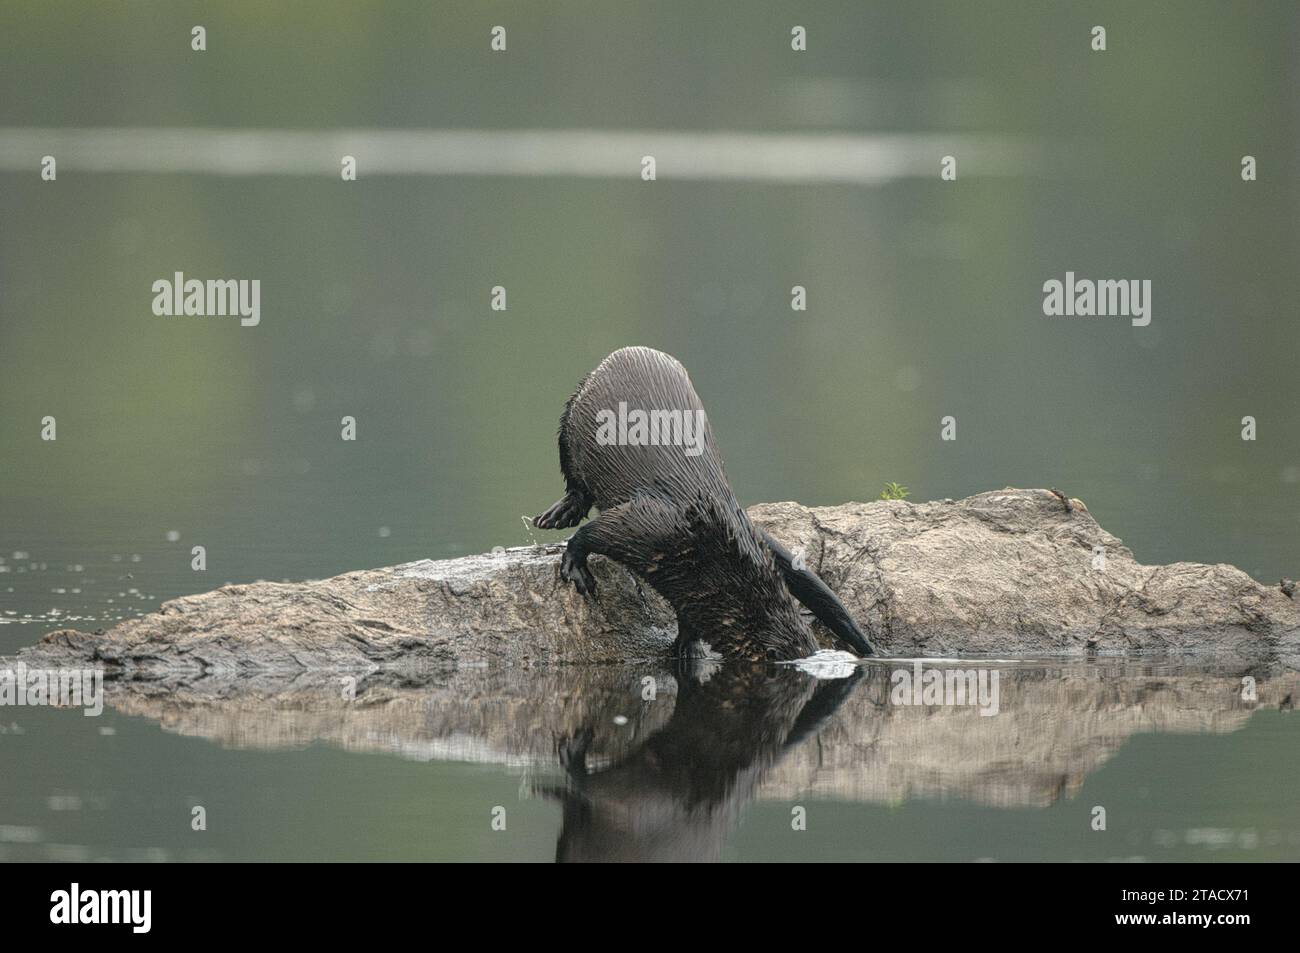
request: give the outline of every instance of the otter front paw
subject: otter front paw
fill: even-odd
[[[570,548],[566,548],[562,557],[560,569],[561,578],[574,584],[578,592],[583,596],[594,595],[596,591],[596,582],[587,565],[585,554],[576,557]]]
[[[559,529],[568,528],[578,525],[591,507],[583,505],[582,500],[571,494],[566,494],[563,498],[552,505],[548,510],[534,518],[533,523],[537,528],[546,529]]]

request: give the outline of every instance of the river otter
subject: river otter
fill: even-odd
[[[599,553],[625,565],[659,592],[675,610],[678,626],[675,655],[694,656],[705,642],[728,658],[789,659],[810,655],[818,646],[792,598],[792,593],[840,639],[862,655],[874,655],[873,648],[839,600],[814,573],[794,561],[786,548],[753,525],[733,494],[702,405],[683,366],[671,356],[647,347],[627,347],[612,353],[580,383],[563,408],[558,441],[566,494],[533,522],[544,529],[576,527],[594,504],[601,512],[569,539],[561,564],[561,575],[585,595],[595,593],[595,581],[586,564],[589,553]]]

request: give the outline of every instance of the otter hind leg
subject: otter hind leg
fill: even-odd
[[[587,558],[592,553],[603,555],[621,564],[644,579],[653,580],[658,571],[662,553],[689,536],[689,523],[680,509],[659,495],[637,494],[627,503],[605,510],[575,533],[568,542],[561,564],[561,578],[573,582],[581,595],[595,594],[596,583],[587,565]],[[678,631],[670,655],[689,671],[702,661],[710,658],[706,645],[695,630],[678,614],[677,621]]]

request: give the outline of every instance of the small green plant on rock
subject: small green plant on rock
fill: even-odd
[[[884,500],[904,500],[908,497],[910,492],[908,488],[895,482],[887,482],[884,487],[878,498]]]

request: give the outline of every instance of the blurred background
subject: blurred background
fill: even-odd
[[[62,565],[137,553],[158,597],[254,578],[296,578],[529,542],[520,515],[537,513],[561,492],[553,432],[571,387],[609,351],[633,342],[665,349],[685,362],[708,408],[739,498],[824,504],[875,497],[886,480],[906,484],[916,500],[960,496],[1004,486],[1057,486],[1080,499],[1144,561],[1230,561],[1267,580],[1300,572],[1300,396],[1298,7],[1292,3],[1231,4],[821,3],[807,5],[666,3],[638,10],[593,3],[50,3],[19,2],[0,10],[0,136],[11,139],[0,181],[0,555]],[[299,174],[85,173],[96,157],[69,145],[54,183],[40,179],[41,131],[105,128],[262,130],[531,130],[640,132],[652,154],[656,132],[897,135],[913,167],[860,182],[676,179],[669,163],[643,183],[636,149],[621,176],[368,174],[364,135],[357,135],[358,181],[342,182],[337,152]],[[154,317],[151,282],[180,270],[188,277],[261,279],[261,326],[242,329],[234,319]],[[1149,328],[1117,318],[1044,318],[1041,284],[1069,270],[1085,278],[1150,278],[1154,308]],[[191,545],[208,547],[207,578],[189,572]],[[957,155],[958,181],[939,180],[939,157]],[[1260,181],[1241,181],[1241,155],[1257,156]],[[807,27],[809,51],[790,51],[793,24]],[[341,416],[357,417],[358,441],[339,440]],[[489,51],[490,29],[507,27],[507,52]],[[508,311],[490,310],[492,286],[508,288]],[[207,27],[207,51],[189,49],[193,24]],[[793,285],[808,288],[807,312],[790,310]],[[1090,50],[1092,25],[1107,27],[1107,51]],[[942,416],[956,416],[958,440],[940,441]],[[1257,417],[1258,441],[1241,441],[1242,416]],[[44,415],[57,417],[58,441],[39,439]],[[961,154],[963,141],[1001,144]]]
[[[441,3],[362,0],[190,3],[6,0],[0,13],[0,613],[0,655],[68,623],[89,628],[228,581],[311,577],[552,538],[522,524],[561,493],[554,428],[571,387],[613,348],[636,343],[665,349],[685,363],[707,407],[740,500],[829,504],[876,497],[885,481],[904,483],[918,501],[1012,486],[1055,486],[1078,498],[1143,561],[1231,562],[1265,581],[1300,574],[1300,321],[1300,167],[1300,8],[1293,2],[918,2],[714,3]],[[582,166],[581,130],[630,135],[625,172],[476,174],[415,150],[403,175],[366,153],[383,130],[541,131]],[[886,158],[825,181],[793,159],[770,177],[740,171],[725,177],[662,161],[655,183],[640,180],[640,159],[671,133],[768,134],[792,148],[843,135]],[[1154,319],[1142,329],[1121,318],[1044,318],[1042,284],[1069,271],[1082,277],[1151,279]],[[261,323],[153,315],[151,283],[178,270],[188,277],[261,279]],[[218,155],[247,174],[153,170],[159,129],[265,132],[267,154]],[[290,131],[339,134],[315,160],[274,152]],[[118,170],[106,173],[83,131],[117,128]],[[340,153],[358,156],[358,181],[339,178]],[[958,181],[940,181],[939,158],[957,156]],[[191,546],[207,547],[207,573],[190,571]],[[1257,157],[1258,182],[1241,181],[1241,156]],[[507,52],[489,51],[490,29],[507,27]],[[790,50],[793,25],[807,27],[808,52]],[[357,442],[339,440],[342,416],[357,418]],[[808,310],[791,311],[791,286],[807,287]],[[957,441],[940,441],[940,418],[957,418]],[[44,153],[59,160],[55,183],[39,176]],[[489,308],[494,285],[508,288],[508,311]],[[190,50],[193,25],[207,28],[207,51]],[[1258,441],[1240,439],[1244,415],[1258,419]],[[39,439],[44,416],[57,418],[57,442]],[[1107,28],[1107,51],[1090,49],[1095,24]]]

